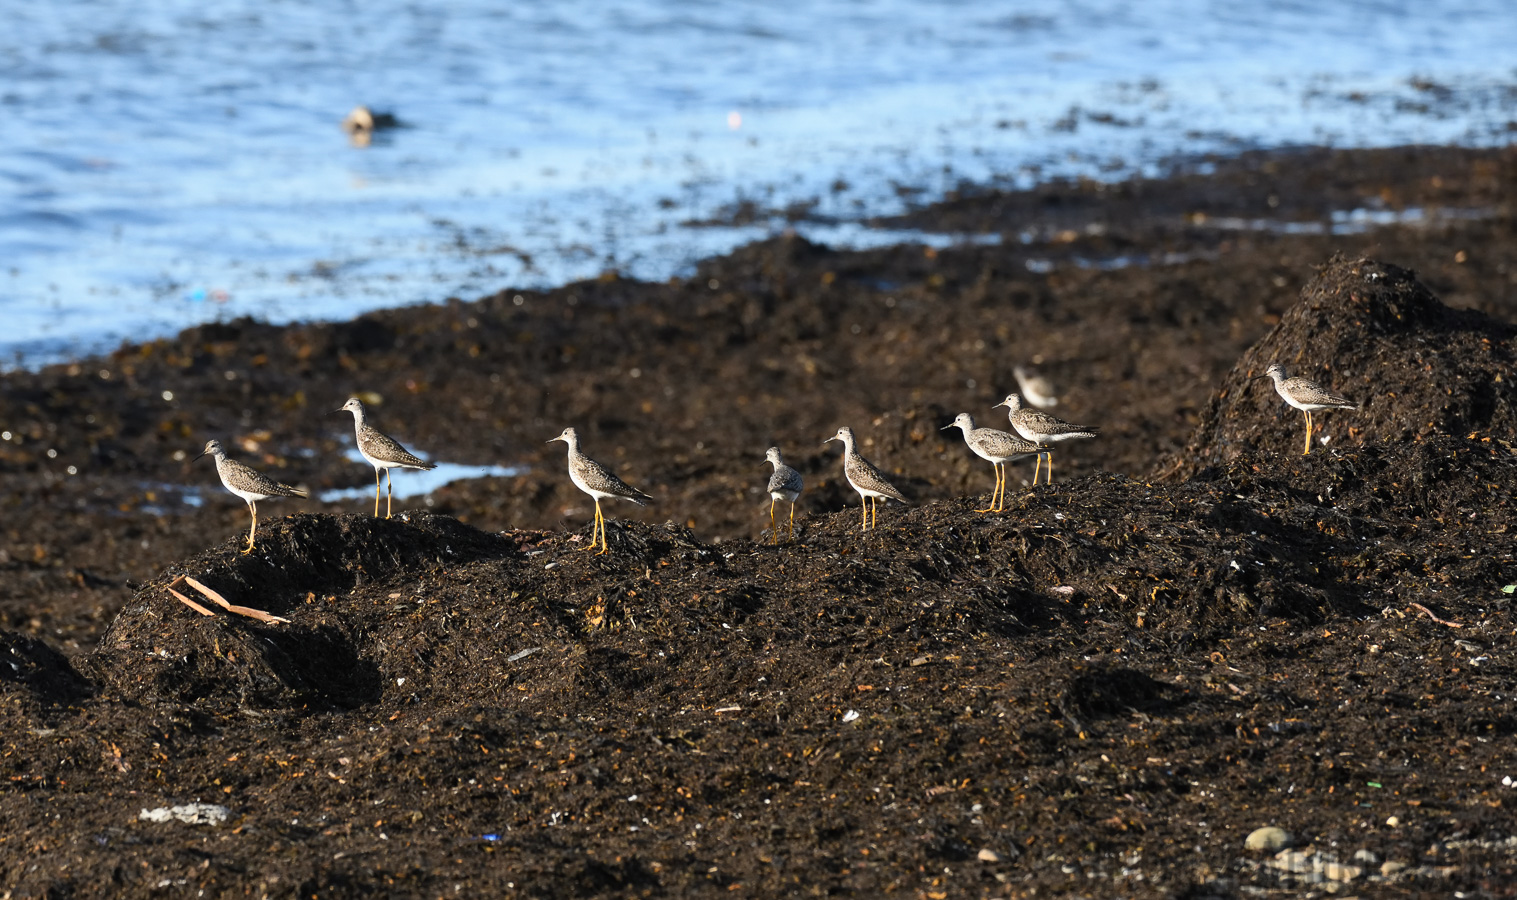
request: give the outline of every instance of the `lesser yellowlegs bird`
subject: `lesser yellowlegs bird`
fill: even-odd
[[[1008,418],[1014,430],[1024,438],[1037,444],[1040,452],[1039,465],[1045,457],[1047,461],[1046,483],[1051,484],[1052,459],[1049,445],[1073,439],[1093,438],[1099,434],[1099,428],[1075,425],[1044,412],[1023,406],[1021,397],[1013,392],[994,407],[1004,406],[1008,408]],[[1035,467],[1034,484],[1036,484],[1038,471]]]
[[[393,486],[389,470],[396,467],[426,470],[435,469],[435,464],[423,460],[408,451],[399,443],[368,424],[366,407],[358,398],[352,397],[336,412],[347,411],[354,415],[357,447],[360,453],[375,469],[376,479],[375,518],[378,515],[381,475],[383,471],[386,484],[386,518],[391,518]]]
[[[766,454],[766,460],[774,466],[773,472],[768,482],[767,489],[771,497],[771,528],[774,543],[779,543],[774,511],[776,502],[783,500],[790,502],[790,518],[787,539],[792,538],[795,504],[804,486],[803,478],[797,470],[784,464],[779,447],[770,447]]]
[[[227,456],[219,441],[210,439],[197,459],[206,455],[214,455],[219,478],[227,491],[243,499],[249,507],[252,517],[252,523],[248,538],[248,545],[241,553],[246,554],[254,550],[257,520],[256,501],[279,497],[307,497],[305,491],[278,482]]]
[[[625,499],[642,507],[655,498],[631,487],[599,463],[580,452],[577,432],[571,427],[547,442],[562,441],[568,445],[568,471],[571,479],[578,488],[591,496],[595,502],[595,524],[592,531],[592,541],[588,549],[594,549],[597,533],[600,540],[602,554],[607,551],[605,524],[600,505],[602,499]]]
[[[1358,409],[1357,404],[1343,397],[1330,392],[1310,380],[1300,377],[1288,377],[1283,368],[1278,364],[1270,364],[1263,375],[1257,376],[1253,380],[1267,377],[1272,379],[1276,391],[1289,405],[1304,412],[1306,422],[1306,434],[1303,455],[1309,454],[1313,427],[1312,412],[1327,409]]]
[[[1059,401],[1054,387],[1048,378],[1027,367],[1019,365],[1013,367],[1013,374],[1021,395],[1033,406],[1047,410],[1056,407]]]
[[[965,442],[974,453],[993,464],[996,474],[996,484],[990,506],[977,512],[1003,511],[1005,491],[1005,463],[1039,453],[1039,448],[1036,444],[1010,433],[989,428],[977,428],[971,415],[961,412],[952,423],[941,430],[957,427],[962,430]]]
[[[877,503],[882,498],[894,499],[904,503],[908,502],[904,496],[888,482],[877,468],[857,452],[854,435],[850,427],[844,426],[832,437],[823,442],[840,441],[844,444],[843,460],[845,477],[861,496],[864,514],[862,530],[867,530],[877,519]]]

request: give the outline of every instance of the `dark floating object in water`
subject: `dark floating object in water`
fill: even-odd
[[[357,146],[366,146],[370,143],[375,132],[404,126],[395,115],[389,112],[375,111],[364,105],[358,105],[344,118],[341,124],[344,131],[348,133],[353,144]]]

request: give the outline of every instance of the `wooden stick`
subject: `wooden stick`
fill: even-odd
[[[209,588],[190,576],[184,576],[184,580],[192,587],[229,612],[245,616],[269,624],[288,624],[290,620],[255,609],[231,604],[219,593]]]
[[[214,617],[215,613],[189,598],[172,587],[168,587],[169,592],[180,601],[192,609],[207,617]]]
[[[184,581],[203,595],[225,609],[230,609],[231,605],[222,595],[206,586],[192,577],[188,576],[181,576]]]

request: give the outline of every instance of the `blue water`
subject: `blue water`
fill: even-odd
[[[655,279],[686,271],[694,260],[785,227],[778,217],[740,228],[689,226],[742,199],[775,209],[799,202],[830,222],[798,226],[834,240],[862,232],[848,223],[901,208],[904,186],[926,200],[963,179],[1025,185],[1060,174],[1113,178],[1154,171],[1175,155],[1305,143],[1358,147],[1423,142],[1493,145],[1511,141],[1517,112],[1517,16],[1509,1],[1292,3],[1095,0],[1091,2],[669,2],[511,4],[474,0],[432,5],[389,0],[306,4],[272,0],[3,3],[0,22],[0,365],[34,365],[215,319],[250,313],[273,321],[347,317],[366,309],[587,278],[608,269]],[[354,147],[337,123],[358,103],[395,113],[406,126]]]

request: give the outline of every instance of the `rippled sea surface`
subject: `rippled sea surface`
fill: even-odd
[[[1517,16],[1509,1],[1285,3],[1233,2],[816,2],[792,5],[729,0],[527,4],[230,0],[26,3],[3,0],[0,12],[0,317],[0,365],[33,365],[214,319],[250,314],[275,321],[346,317],[366,309],[562,282],[612,269],[650,279],[678,274],[699,258],[787,226],[782,209],[825,240],[859,234],[847,224],[929,198],[965,179],[1024,185],[1067,174],[1107,177],[1158,171],[1174,156],[1306,143],[1363,147],[1418,142],[1494,145],[1512,141],[1517,113]],[[358,103],[396,114],[403,126],[354,146],[338,123]],[[740,226],[708,226],[745,202],[760,213]]]

